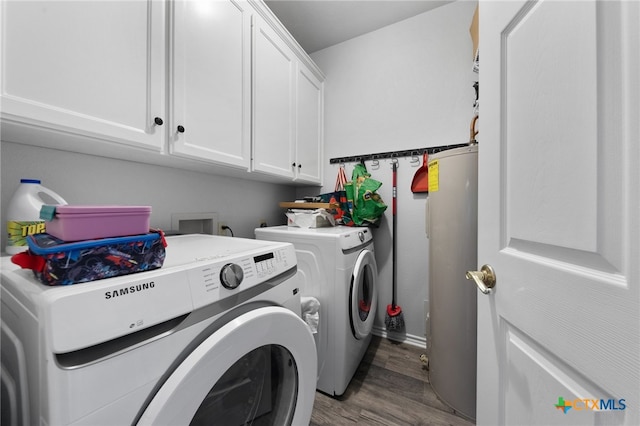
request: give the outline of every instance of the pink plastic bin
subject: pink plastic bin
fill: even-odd
[[[151,206],[91,205],[57,205],[55,209],[54,219],[46,222],[46,232],[51,235],[64,241],[77,241],[133,235],[144,234],[148,233],[150,228],[150,222]]]

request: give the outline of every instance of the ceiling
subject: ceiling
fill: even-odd
[[[411,17],[451,2],[451,0],[313,0],[265,0],[265,2],[303,48],[309,54],[314,52]]]

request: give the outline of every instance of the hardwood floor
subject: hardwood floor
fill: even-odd
[[[343,396],[335,398],[317,391],[310,426],[329,425],[333,426],[342,425],[441,425],[470,426],[474,423],[456,415],[453,410],[440,401],[433,391],[428,380],[428,372],[419,357],[425,351],[411,345],[396,343],[384,338],[374,336],[368,351]]]

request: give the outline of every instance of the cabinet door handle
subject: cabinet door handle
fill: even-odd
[[[179,133],[183,133],[185,132],[185,128],[181,125],[178,125],[177,128],[177,132]]]
[[[161,126],[163,125],[163,121],[162,118],[158,117],[155,117],[154,120],[155,125]]]

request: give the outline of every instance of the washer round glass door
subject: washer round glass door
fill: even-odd
[[[167,379],[150,402],[141,416],[138,424],[161,425],[217,425],[278,425],[305,424],[309,422],[315,396],[317,359],[313,337],[306,325],[294,312],[281,307],[264,307],[247,312],[220,328],[192,351]]]
[[[364,339],[371,333],[376,314],[377,306],[377,266],[373,252],[368,250],[364,250],[359,254],[355,264],[351,283],[350,300],[350,318],[352,331],[355,338],[359,339]]]

